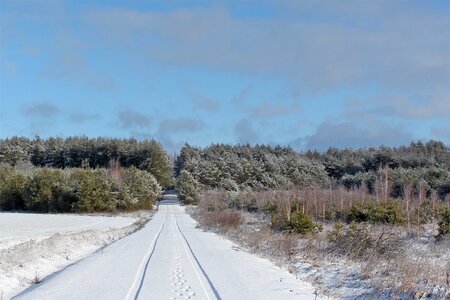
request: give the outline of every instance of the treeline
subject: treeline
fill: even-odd
[[[139,141],[135,139],[100,138],[75,137],[42,139],[38,137],[31,139],[20,137],[12,137],[12,138],[0,140],[0,164],[4,164],[14,166],[29,162],[37,167],[64,168],[107,168],[109,161],[118,161],[124,168],[133,167],[150,172],[156,178],[158,182],[163,188],[172,184],[172,165],[165,150],[160,143],[154,140],[145,140]]]
[[[155,200],[161,196],[162,189],[172,185],[172,164],[163,147],[156,140],[146,140],[78,137],[41,139],[38,137],[31,139],[19,137],[0,140],[0,210],[22,210],[40,212],[90,212],[128,210],[151,208]]]
[[[275,147],[260,145],[253,147],[249,145],[231,146],[222,144],[209,146],[203,149],[186,145],[181,150],[175,162],[175,172],[177,176],[184,170],[188,172],[203,185],[211,188],[222,187],[228,189],[281,189],[299,186],[326,185],[329,179],[324,167],[320,162],[313,160],[286,147]]]
[[[411,190],[415,194],[423,193],[429,196],[432,191],[437,191],[443,199],[450,193],[450,148],[446,147],[444,143],[432,140],[426,143],[413,142],[408,146],[403,146],[395,148],[386,147],[352,150],[348,149],[340,150],[333,148],[328,149],[325,153],[311,152],[304,153],[308,158],[319,161],[325,168],[331,180],[341,184],[350,189],[358,188],[363,186],[378,197],[384,194],[384,198],[391,197],[397,198],[402,197]]]
[[[339,179],[346,174],[354,175],[360,172],[376,171],[386,166],[392,169],[401,168],[407,169],[412,168],[442,166],[450,169],[450,148],[446,146],[443,142],[431,140],[426,143],[420,141],[416,142],[412,142],[409,146],[394,147],[394,148],[382,146],[378,148],[358,149],[345,149],[329,148],[326,152],[310,151],[304,153],[308,158],[320,161],[325,167],[330,176],[334,178]]]
[[[175,162],[175,172],[177,176],[184,170],[190,174],[201,186],[209,188],[221,188],[231,191],[264,190],[279,190],[299,188],[332,189],[342,186],[350,190],[363,188],[379,200],[386,201],[390,198],[398,198],[413,195],[426,198],[436,191],[443,200],[450,195],[450,149],[441,142],[435,141],[430,141],[426,143],[418,142],[396,148],[385,147],[353,150],[349,149],[341,150],[331,148],[324,153],[311,151],[303,153],[298,153],[288,147],[255,146],[245,145],[233,146],[220,144],[207,147],[203,149],[186,145],[182,149]]]
[[[117,163],[112,163],[109,168],[72,168],[60,169],[44,167],[23,169],[19,169],[9,166],[0,166],[0,210],[23,210],[48,213],[55,212],[113,212],[120,210],[151,209],[154,202],[162,194],[162,190],[155,177],[147,171],[140,170],[135,167],[130,167],[126,169],[121,168]]]

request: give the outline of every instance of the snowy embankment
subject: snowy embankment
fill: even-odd
[[[60,215],[12,213],[0,213],[0,299],[8,299],[33,283],[39,282],[44,277],[65,267],[79,260],[102,247],[131,233],[140,228],[151,217],[149,212],[140,212],[111,217],[105,216]]]

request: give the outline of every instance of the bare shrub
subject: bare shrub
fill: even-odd
[[[204,190],[200,195],[198,203],[198,207],[202,210],[211,211],[222,210],[226,208],[227,206],[224,200],[225,195],[225,191],[221,189],[217,189],[219,190]]]
[[[37,284],[41,283],[41,279],[38,275],[38,272],[36,268],[35,273],[35,275],[33,279],[32,277],[31,283],[33,284]]]
[[[272,248],[275,250],[275,254],[282,257],[285,257],[290,260],[297,252],[298,250],[298,236],[297,236],[290,234],[283,234],[281,235],[277,235],[275,239],[271,241]]]
[[[405,250],[403,255],[398,255],[395,259],[391,259],[382,263],[378,263],[376,268],[368,270],[369,275],[374,284],[380,291],[390,287],[390,294],[391,298],[414,299],[421,299],[426,298],[431,299],[448,299],[450,290],[449,279],[450,262],[445,260],[445,252],[448,251],[445,245],[439,245],[431,250],[427,247],[422,248],[418,247],[412,247]],[[391,281],[394,276],[396,281]],[[437,257],[444,257],[438,260]]]
[[[260,231],[253,231],[245,237],[245,245],[254,252],[258,252],[267,247],[268,247],[269,243],[273,236],[271,230],[262,230]]]
[[[357,223],[353,223],[346,229],[342,223],[336,223],[335,229],[329,233],[329,236],[331,243],[329,250],[333,252],[353,258],[362,258],[367,251],[371,248],[374,242],[368,231],[368,227],[364,225],[362,226],[358,226]]]
[[[238,192],[232,205],[234,211],[243,214],[242,225],[231,230],[224,228],[223,232],[230,238],[250,251],[271,259],[277,263],[295,269],[299,262],[308,264],[319,271],[310,273],[310,279],[323,288],[336,289],[323,280],[324,273],[329,272],[339,279],[344,287],[357,281],[373,289],[364,294],[365,298],[410,299],[422,298],[435,299],[444,299],[449,297],[450,283],[448,244],[448,233],[440,242],[433,239],[434,225],[432,231],[429,225],[412,227],[409,232],[399,219],[406,219],[403,201],[386,200],[381,192],[378,199],[373,199],[364,189],[352,190],[338,189],[333,191],[310,188],[299,190]],[[209,223],[210,227],[221,227],[222,212],[229,211],[226,192],[219,190],[210,190],[205,192],[197,218],[202,219],[201,223]],[[274,221],[281,221],[282,225],[294,223],[303,228],[311,222],[305,222],[304,216],[309,215],[314,223],[319,219],[348,221],[351,213],[358,217],[353,224],[337,223],[336,228],[331,229],[332,223],[320,222],[327,232],[310,235],[288,234],[286,228],[280,230],[272,226]],[[421,201],[411,200],[409,209],[411,217],[411,224],[415,225],[419,218],[427,218],[437,221],[439,204],[433,196],[428,202],[423,194]],[[448,222],[442,222],[445,231]],[[420,204],[420,212],[415,208]],[[346,295],[346,287],[341,291]],[[258,217],[261,222],[254,222]]]
[[[108,170],[111,177],[114,182],[120,185],[124,184],[125,182],[125,171],[122,167],[119,160],[117,159],[111,159],[108,163]]]
[[[401,239],[391,228],[383,227],[380,232],[375,233],[370,231],[370,225],[353,223],[347,228],[341,223],[336,223],[335,228],[328,235],[330,242],[329,251],[355,259],[364,260],[367,267],[370,267],[372,261],[376,261],[381,258],[393,258],[401,251],[402,243]]]
[[[242,223],[242,218],[240,212],[226,209],[228,210],[216,211],[206,211],[200,215],[200,220],[199,220],[202,225],[210,228],[215,227],[222,228],[226,230],[239,227]]]

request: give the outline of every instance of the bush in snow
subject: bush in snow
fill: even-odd
[[[23,161],[30,162],[36,167],[67,168],[77,168],[89,166],[93,168],[106,168],[111,160],[115,160],[119,161],[121,165],[127,168],[133,166],[152,173],[158,181],[161,186],[166,187],[172,184],[172,164],[166,152],[160,143],[154,140],[119,139],[76,137],[42,139],[38,137],[34,139],[29,139],[21,137],[14,137],[7,139],[0,139],[0,163],[5,163],[15,167]]]
[[[161,187],[158,183],[154,176],[150,173],[132,167],[126,170],[126,183],[128,187],[129,191],[131,195],[131,201],[130,205],[133,207],[144,208],[151,208],[155,201],[162,195],[162,191]]]
[[[103,169],[78,168],[70,169],[36,168],[23,170],[3,165],[0,169],[0,210],[24,210],[42,212],[88,212],[125,210],[145,208],[151,209],[154,202],[161,195],[162,190],[156,179],[151,173],[135,168],[113,170]]]
[[[323,229],[319,224],[315,223],[309,215],[297,209],[287,215],[281,211],[276,213],[272,215],[272,228],[283,231],[286,231],[291,233],[306,234],[314,234],[319,232]]]
[[[182,171],[181,171],[180,175],[177,180],[176,188],[179,194],[180,199],[185,203],[188,204],[197,203],[199,195],[199,184],[195,178],[188,172],[184,170]]]

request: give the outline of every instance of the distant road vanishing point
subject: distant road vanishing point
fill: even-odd
[[[165,195],[151,221],[142,229],[96,252],[82,260],[48,277],[19,294],[14,299],[121,299],[294,299],[319,299],[309,285],[297,279],[291,274],[275,266],[266,260],[236,249],[231,242],[215,234],[202,231],[196,227],[196,222],[187,214],[173,192]]]

